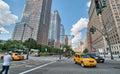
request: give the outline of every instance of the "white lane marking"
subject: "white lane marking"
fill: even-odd
[[[46,66],[50,64],[57,62],[55,61],[48,63],[34,68],[20,73],[18,74],[24,74],[32,71]]]

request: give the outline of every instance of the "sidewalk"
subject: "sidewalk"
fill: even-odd
[[[110,61],[119,61],[120,63],[120,57],[119,59],[118,55],[113,55],[113,58],[115,59],[111,60],[111,56],[109,55],[105,55],[105,58],[104,55],[100,55],[103,57],[104,57],[105,60]]]

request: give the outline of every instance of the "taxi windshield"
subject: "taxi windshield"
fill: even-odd
[[[89,56],[87,55],[81,55],[82,58],[89,58]]]

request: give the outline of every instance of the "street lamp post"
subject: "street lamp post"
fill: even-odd
[[[23,25],[25,25],[31,29],[31,34],[29,40],[28,38],[29,44],[29,49],[28,47],[27,51],[26,59],[29,59],[29,53],[31,45],[32,40],[32,36],[33,28],[26,23]]]
[[[59,60],[61,60],[61,54],[62,46],[60,44],[60,48],[59,55],[60,53],[59,57]]]

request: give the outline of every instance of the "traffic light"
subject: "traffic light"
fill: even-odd
[[[95,5],[97,9],[101,8],[99,6],[99,0],[95,0]]]
[[[95,4],[97,15],[101,14],[102,12],[102,10],[99,0],[95,0]]]
[[[95,5],[97,14],[98,15],[102,13],[102,9],[105,7],[107,7],[106,0],[93,0],[95,1]]]
[[[93,35],[95,31],[96,33],[96,29],[93,25],[90,29],[90,33],[91,31]]]

